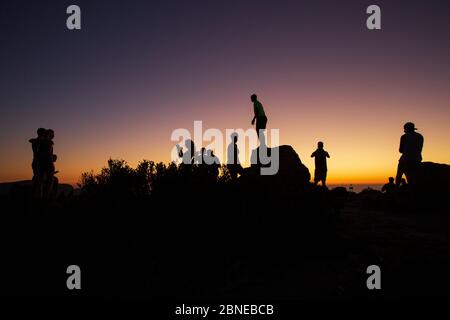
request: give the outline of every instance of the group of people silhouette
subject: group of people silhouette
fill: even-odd
[[[185,171],[190,171],[190,165],[199,165],[203,170],[207,174],[216,180],[219,174],[220,162],[218,158],[214,154],[213,150],[207,150],[202,147],[200,151],[196,151],[195,145],[192,140],[189,139],[185,141],[186,152],[182,147],[177,144],[178,155],[181,159]],[[227,148],[227,168],[232,180],[236,180],[238,176],[244,174],[244,169],[241,164],[239,158],[239,149],[237,145],[239,136],[235,131],[231,136],[231,142]],[[251,122],[252,126],[256,124],[256,133],[261,145],[265,145],[265,139],[264,132],[268,120],[261,102],[257,98],[257,94],[252,94],[250,98],[253,104],[254,116]]]
[[[220,162],[218,157],[215,155],[213,150],[202,147],[200,151],[196,151],[195,145],[193,141],[189,139],[185,140],[186,151],[184,151],[182,147],[177,144],[178,155],[182,160],[181,166],[184,173],[188,175],[190,174],[192,164],[193,165],[198,165],[202,172],[205,177],[209,177],[213,180],[217,180],[219,173]]]
[[[32,168],[33,172],[33,195],[37,198],[49,198],[55,190],[58,183],[54,163],[58,157],[53,152],[53,145],[54,131],[50,129],[41,128],[37,129],[37,137],[29,140],[32,146],[33,154]],[[406,182],[402,175],[405,175],[409,185],[414,185],[414,177],[417,169],[422,160],[423,136],[416,132],[415,123],[407,122],[404,126],[404,133],[401,138],[399,152],[402,154],[398,164],[396,178],[390,177],[389,183],[384,186],[382,191],[388,193],[402,186],[406,186]],[[197,152],[193,140],[185,140],[186,152],[177,144],[178,155],[182,160],[182,165],[185,172],[190,172],[192,165],[199,165],[205,175],[215,182],[219,175],[220,162],[213,150],[207,150],[203,147]],[[320,182],[326,189],[327,167],[327,158],[331,158],[328,152],[324,150],[324,143],[319,140],[316,150],[310,155],[315,159],[314,186]],[[245,172],[239,160],[239,150],[237,144],[239,136],[234,132],[231,136],[231,142],[227,148],[227,166],[231,179],[235,180]],[[262,104],[255,93],[249,98],[253,104],[254,117],[251,122],[253,126],[256,122],[256,131],[260,146],[266,146],[264,133],[268,120]]]
[[[405,178],[401,178],[398,184],[395,181],[394,177],[389,177],[387,183],[382,186],[381,192],[387,195],[394,195],[398,192],[406,193],[409,189],[408,183],[407,183]]]
[[[213,151],[202,148],[200,152],[196,151],[194,142],[189,139],[185,141],[186,151],[182,151],[184,149],[177,144],[178,154],[187,171],[186,165],[202,165],[209,166],[208,172],[216,178],[218,175],[218,169],[220,166],[219,158],[215,157]],[[231,141],[227,148],[227,168],[232,180],[236,180],[238,176],[243,174],[244,170],[239,159],[239,149],[237,144],[239,135],[235,132],[230,135]],[[256,131],[260,146],[266,146],[266,141],[264,131],[266,128],[268,120],[262,104],[258,99],[257,94],[252,94],[250,99],[253,104],[254,117],[251,121],[252,126],[256,124]],[[323,149],[324,143],[320,141],[316,150],[310,156],[315,158],[315,167],[314,184],[317,185],[320,181],[323,187],[326,187],[327,167],[327,158],[330,158],[329,153]]]
[[[33,153],[32,169],[33,171],[33,197],[39,199],[46,199],[51,197],[57,189],[58,180],[55,176],[56,172],[54,163],[57,159],[57,156],[53,153],[54,137],[54,131],[51,129],[39,128],[37,131],[37,137],[29,140],[31,144]]]

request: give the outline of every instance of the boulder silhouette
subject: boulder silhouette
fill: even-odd
[[[310,182],[311,175],[307,167],[302,163],[300,158],[293,148],[288,145],[268,149],[269,156],[278,156],[279,171],[272,175],[262,175],[260,169],[271,165],[256,161],[259,149],[252,150],[252,165],[238,181],[239,191],[239,196],[243,197],[243,202],[246,210],[244,215],[252,225],[251,241],[254,245],[245,252],[265,252],[270,251],[276,253],[279,257],[288,255],[299,248],[300,243],[309,243],[313,242],[318,245],[328,241],[333,236],[335,228],[334,224],[336,211],[328,193],[322,188],[314,188]]]
[[[277,192],[302,189],[308,185],[311,177],[309,170],[302,162],[299,156],[291,146],[287,145],[283,145],[275,148],[267,148],[267,152],[259,148],[252,150],[251,159],[251,166],[247,171],[247,176],[252,182],[257,184],[261,187]],[[261,174],[261,169],[271,167],[276,168],[272,162],[264,163],[263,154],[267,154],[268,158],[273,157],[272,161],[278,161],[278,169],[275,174],[269,175]],[[278,159],[274,159],[278,156]]]
[[[450,190],[450,165],[445,164],[441,164],[430,162],[422,162],[419,166],[417,171],[412,174],[417,188],[419,192],[436,193],[448,193]]]

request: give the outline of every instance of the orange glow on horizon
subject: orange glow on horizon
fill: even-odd
[[[307,87],[290,79],[292,83],[288,86],[269,83],[258,93],[268,116],[268,129],[276,128],[280,129],[280,144],[291,145],[313,175],[314,163],[310,156],[315,149],[318,141],[323,141],[331,157],[328,161],[328,184],[368,183],[375,184],[384,183],[390,175],[394,177],[399,156],[398,146],[404,122],[413,120],[425,138],[423,160],[450,164],[450,113],[441,110],[448,110],[449,93],[439,88],[411,92],[409,87],[395,90],[386,86],[368,91],[364,86],[322,83],[320,90],[315,88],[313,83]],[[193,129],[194,120],[203,120],[203,132],[209,128],[217,128],[224,132],[228,128],[251,129],[252,108],[247,91],[238,86],[225,93],[221,90],[193,93],[187,97],[177,97],[158,105],[158,109],[166,111],[156,114],[146,107],[153,104],[152,100],[144,98],[133,101],[137,108],[132,112],[121,107],[121,101],[111,105],[111,110],[120,110],[90,118],[88,123],[78,124],[84,128],[75,134],[78,125],[68,128],[56,123],[40,122],[45,126],[55,129],[55,152],[58,156],[56,167],[61,182],[75,184],[83,171],[99,172],[109,158],[126,160],[133,167],[142,159],[169,163],[170,151],[177,142],[170,141],[172,131],[177,128]],[[27,140],[34,136],[35,128],[29,128],[27,132],[16,133],[8,139],[9,152],[0,165],[0,181],[11,181],[31,178],[31,148]],[[181,98],[183,109],[177,109]]]
[[[398,149],[404,122],[414,122],[424,137],[423,161],[450,164],[450,77],[447,4],[417,4],[408,10],[402,5],[386,4],[390,13],[382,18],[387,27],[377,31],[366,30],[363,7],[356,5],[334,5],[332,10],[323,10],[323,4],[294,1],[283,4],[274,1],[257,7],[248,1],[182,4],[190,10],[174,10],[177,4],[140,1],[128,7],[124,16],[122,5],[113,6],[107,11],[93,8],[90,12],[97,22],[77,33],[65,32],[53,5],[42,5],[40,12],[48,21],[40,23],[41,15],[33,14],[28,5],[8,5],[4,28],[3,63],[10,68],[3,68],[0,80],[2,85],[0,123],[0,182],[32,179],[32,152],[28,139],[35,137],[38,126],[55,130],[54,152],[58,157],[56,168],[60,182],[75,184],[83,172],[99,172],[109,158],[126,160],[133,168],[143,159],[167,163],[175,143],[170,139],[172,131],[178,128],[193,130],[194,121],[202,120],[204,130],[215,127],[223,132],[228,128],[250,129],[253,112],[250,95],[257,94],[268,118],[267,129],[280,129],[280,144],[292,146],[313,176],[315,162],[310,156],[320,140],[329,154],[327,183],[332,184],[381,184],[395,174],[400,155]],[[117,32],[111,32],[119,20],[123,22]],[[149,11],[152,19],[141,19]],[[28,13],[27,19],[17,18]]]

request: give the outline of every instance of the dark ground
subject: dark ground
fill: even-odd
[[[200,197],[193,191],[174,198],[124,199],[94,199],[78,196],[48,203],[35,202],[3,197],[2,230],[2,296],[16,297],[73,298],[132,298],[173,301],[212,299],[291,301],[307,299],[365,299],[448,298],[450,285],[450,214],[444,209],[427,210],[413,205],[387,209],[377,195],[346,195],[314,189],[301,193],[270,195],[262,195],[264,202],[258,209],[251,194],[242,194],[241,190],[219,186]],[[66,267],[72,264],[79,265],[82,271],[82,290],[76,292],[66,289]],[[368,290],[366,286],[366,267],[374,264],[381,268],[381,290]]]

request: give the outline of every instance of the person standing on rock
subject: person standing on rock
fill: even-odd
[[[324,144],[320,141],[317,148],[310,156],[315,158],[315,168],[314,179],[314,183],[316,186],[320,180],[321,182],[323,187],[326,187],[327,167],[327,159],[325,158],[330,158],[330,156],[328,152],[323,149]]]
[[[251,122],[252,125],[254,125],[256,120],[256,130],[258,138],[260,142],[260,145],[266,145],[265,142],[264,130],[266,129],[267,122],[268,120],[265,113],[263,106],[259,100],[258,102],[257,95],[252,93],[251,98],[252,103],[253,101],[254,116]]]
[[[404,173],[409,185],[414,185],[414,176],[417,169],[422,160],[422,155],[421,155],[423,147],[424,139],[421,134],[416,132],[415,124],[411,122],[407,122],[404,126],[404,133],[400,139],[400,143],[399,152],[402,154],[399,160],[397,171],[396,180],[397,187],[401,182]]]

